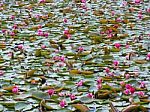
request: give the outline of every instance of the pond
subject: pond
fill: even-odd
[[[150,111],[150,0],[39,0],[25,0],[19,1],[3,0],[0,4],[0,111],[5,112],[59,112],[119,112],[138,112],[136,111],[146,112]]]

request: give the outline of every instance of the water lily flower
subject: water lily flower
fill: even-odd
[[[46,48],[46,45],[41,45],[41,48],[44,49]]]
[[[70,94],[69,96],[71,100],[77,99],[76,98],[76,96],[74,94]]]
[[[137,92],[138,96],[142,97],[146,94],[142,91],[138,91],[140,92]]]
[[[85,49],[81,46],[80,47],[79,46],[77,50],[79,51],[77,52],[83,52],[84,50]]]
[[[142,17],[142,13],[141,10],[138,14],[138,18],[141,19],[142,19],[143,15]]]
[[[39,3],[45,3],[47,1],[45,0],[39,0]]]
[[[98,84],[97,87],[98,90],[102,88],[102,84]]]
[[[135,5],[136,4],[140,4],[141,2],[141,0],[134,0]]]
[[[119,65],[119,61],[115,60],[114,59],[113,64],[114,66],[118,66]]]
[[[19,48],[17,49],[23,49],[23,45],[21,44],[20,43],[17,47]]]
[[[124,86],[125,84],[124,80],[123,82],[122,80],[120,83],[121,86]]]
[[[125,87],[126,89],[130,89],[132,87],[131,84],[126,84]]]
[[[6,29],[2,29],[2,33],[5,33],[7,30]]]
[[[84,81],[82,80],[81,80],[75,85],[79,87],[83,85]]]
[[[59,60],[63,62],[65,61],[65,57],[64,56],[60,56]]]
[[[130,78],[130,74],[125,74],[125,78],[128,79]]]
[[[146,57],[146,60],[150,60],[150,53],[148,53]]]
[[[123,1],[122,4],[123,6],[127,6],[127,1]]]
[[[133,94],[135,92],[135,88],[133,87],[132,87],[129,89],[131,94]]]
[[[125,89],[123,93],[126,95],[129,95],[130,93],[130,92],[127,88],[126,91]]]
[[[51,96],[55,93],[54,89],[50,89],[46,92]]]
[[[60,107],[64,108],[66,105],[66,101],[65,100],[61,100],[59,104],[60,106]]]
[[[120,49],[121,45],[120,43],[116,43],[114,44],[115,48]]]
[[[87,96],[89,98],[94,98],[94,97],[93,93],[88,93]]]
[[[141,82],[140,83],[140,88],[145,88],[145,82],[143,81]]]
[[[86,0],[81,0],[82,3],[86,3]]]
[[[115,15],[115,11],[111,11],[111,15],[114,16]]]
[[[108,73],[110,72],[110,70],[107,66],[107,68],[105,68],[105,72]]]
[[[116,21],[118,22],[122,22],[121,18],[117,18]]]
[[[4,73],[1,69],[0,71],[0,75],[1,77]]]
[[[10,17],[12,20],[16,18],[15,17],[14,15],[10,15],[12,16]]]
[[[12,89],[13,94],[14,93],[18,93],[19,91],[19,87],[18,86],[14,86]]]
[[[44,37],[48,37],[49,35],[47,32],[43,34]]]
[[[10,32],[10,36],[15,36],[15,33],[14,32]]]
[[[65,17],[64,22],[65,23],[69,22],[68,21]]]
[[[98,78],[97,80],[97,84],[101,84],[102,82],[102,78]]]
[[[147,8],[146,11],[148,13],[150,13],[150,8]]]
[[[15,29],[19,28],[18,27],[17,24],[14,24],[13,27]]]

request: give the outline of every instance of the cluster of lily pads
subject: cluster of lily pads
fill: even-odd
[[[146,112],[150,111],[150,38],[150,4],[149,0],[64,0],[60,1],[56,0],[37,0],[11,1],[4,0],[0,2],[0,111],[5,112],[47,112],[51,111],[58,112],[105,112],[109,111],[114,112],[122,111],[123,112],[135,112],[139,111]]]

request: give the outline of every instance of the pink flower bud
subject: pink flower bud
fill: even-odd
[[[117,43],[114,44],[115,48],[119,49],[121,46],[121,44]]]
[[[105,68],[105,72],[108,73],[110,72],[110,69],[109,68]]]
[[[17,47],[19,48],[17,49],[23,49],[23,45],[21,44],[20,43]]]
[[[81,46],[79,47],[78,48],[78,52],[83,52],[84,50],[85,49]]]
[[[126,95],[129,95],[130,91],[127,89],[125,90],[124,91],[123,93]]]
[[[65,100],[61,100],[59,104],[60,106],[60,107],[64,108],[66,105],[66,101]]]
[[[65,17],[64,22],[65,23],[67,23],[67,19]]]
[[[102,82],[102,78],[98,78],[97,80],[97,84],[101,84]]]
[[[130,75],[129,74],[125,74],[125,78],[128,79],[130,78]]]
[[[97,87],[98,91],[100,89],[102,89],[102,84],[98,84]]]
[[[49,89],[47,92],[51,97],[54,93],[55,92],[54,89]]]
[[[122,80],[120,83],[121,86],[124,86],[125,84],[124,80],[123,82]]]
[[[88,93],[87,96],[89,98],[94,98],[94,95],[92,93]]]
[[[81,80],[75,85],[78,87],[82,86],[84,81],[82,80]]]
[[[141,82],[140,83],[140,88],[145,88],[145,82],[143,81]]]
[[[114,66],[118,66],[119,65],[119,61],[115,60],[114,59],[113,64]]]
[[[71,94],[69,95],[71,100],[77,99],[75,98],[77,97],[73,94]]]
[[[141,0],[134,0],[135,5],[136,4],[140,4],[141,2]]]
[[[1,69],[0,71],[0,75],[1,77],[4,73]]]
[[[19,88],[16,86],[15,85],[12,89],[12,92],[15,93],[15,94],[19,92]]]
[[[145,95],[143,91],[139,91],[137,94],[139,95],[137,96],[143,97]]]
[[[44,49],[46,48],[46,45],[41,45],[41,48]]]

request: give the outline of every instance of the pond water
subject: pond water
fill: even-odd
[[[148,112],[150,109],[150,31],[150,0],[76,0],[39,0],[41,1],[32,0],[14,1],[4,0],[0,2],[0,111],[5,112],[45,112],[49,111],[70,112],[110,112],[108,111],[116,112],[118,110],[124,112],[132,111],[134,112],[139,111]]]

